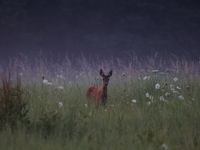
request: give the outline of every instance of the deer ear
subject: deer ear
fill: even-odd
[[[100,74],[101,76],[105,76],[102,69],[100,69]]]
[[[112,76],[112,70],[111,70],[108,75],[109,77]]]

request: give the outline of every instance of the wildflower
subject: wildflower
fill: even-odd
[[[160,88],[160,84],[157,83],[155,86],[155,89],[159,89]]]
[[[195,100],[195,98],[192,98],[192,100]]]
[[[126,76],[126,74],[124,73],[122,73],[122,76]]]
[[[163,96],[160,96],[159,100],[160,98],[160,101],[165,101]]]
[[[159,71],[157,70],[152,70],[152,73],[157,73]]]
[[[177,76],[176,78],[175,76],[174,81],[177,82],[178,80]]]
[[[166,93],[165,94],[166,97],[170,95],[170,93],[168,92]]]
[[[161,75],[167,75],[163,72],[158,73]]]
[[[150,95],[149,98],[150,99],[153,101],[153,99],[154,99],[152,95]]]
[[[19,76],[23,76],[23,73],[19,73]]]
[[[179,100],[183,100],[184,98],[184,97],[180,95],[178,98]]]
[[[106,113],[107,109],[105,109],[105,111]]]
[[[149,77],[146,76],[142,79],[145,80]]]
[[[146,97],[149,97],[149,93],[146,93]]]
[[[152,104],[150,103],[152,102],[147,102],[148,105]]]
[[[150,78],[150,76],[147,76],[148,81]]]
[[[161,148],[165,149],[163,150],[168,150],[168,146],[167,145],[163,143],[161,146]]]
[[[63,86],[59,86],[58,88],[63,90],[65,88]]]
[[[59,108],[63,106],[63,103],[61,102],[59,102]]]
[[[177,86],[177,89],[181,90],[181,88]]]
[[[49,82],[47,81],[49,80],[43,79],[43,83],[45,83],[45,84]]]
[[[170,87],[171,89],[175,87],[171,84]]]
[[[131,101],[134,103],[138,102],[134,99]]]
[[[141,80],[140,76],[138,79]]]
[[[51,82],[47,82],[47,85],[52,85],[52,83]]]
[[[78,78],[78,75],[76,75],[76,78]]]
[[[88,106],[86,103],[85,105],[86,109]]]
[[[91,113],[90,111],[89,116],[92,116],[92,112]]]
[[[177,90],[176,92],[173,88],[171,90],[173,93],[180,94]]]
[[[65,79],[62,74],[61,76],[60,74],[60,78],[62,79]]]

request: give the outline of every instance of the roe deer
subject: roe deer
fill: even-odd
[[[96,101],[96,105],[99,106],[99,101],[101,101],[105,107],[105,104],[107,100],[107,88],[109,81],[109,79],[112,75],[112,70],[107,74],[109,75],[104,75],[103,71],[104,70],[100,69],[100,75],[101,75],[103,80],[102,81],[102,88],[96,87],[91,87],[87,90],[86,95],[86,96],[89,102],[91,100]]]

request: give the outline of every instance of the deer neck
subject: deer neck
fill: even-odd
[[[107,97],[107,86],[103,86],[102,89],[102,94],[103,98]]]

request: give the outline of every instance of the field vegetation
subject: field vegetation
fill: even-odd
[[[94,62],[83,57],[78,59],[71,60],[66,57],[66,60],[59,64],[43,59],[36,59],[34,64],[30,64],[27,59],[15,59],[10,61],[10,67],[6,69],[2,65],[0,69],[1,73],[0,90],[0,150],[25,150],[29,149],[48,150],[70,149],[109,150],[133,149],[142,150],[144,149],[153,150],[157,149],[184,150],[200,149],[200,66],[199,62],[185,59],[185,58],[180,59],[174,56],[165,60],[155,55],[151,57],[139,58],[136,56],[131,56],[125,60],[114,58],[110,60],[98,61]],[[106,74],[112,69],[113,73],[108,86],[108,99],[105,107],[101,105],[97,108],[94,103],[88,103],[86,96],[87,89],[92,86],[101,86],[101,78],[98,71],[102,68]]]

